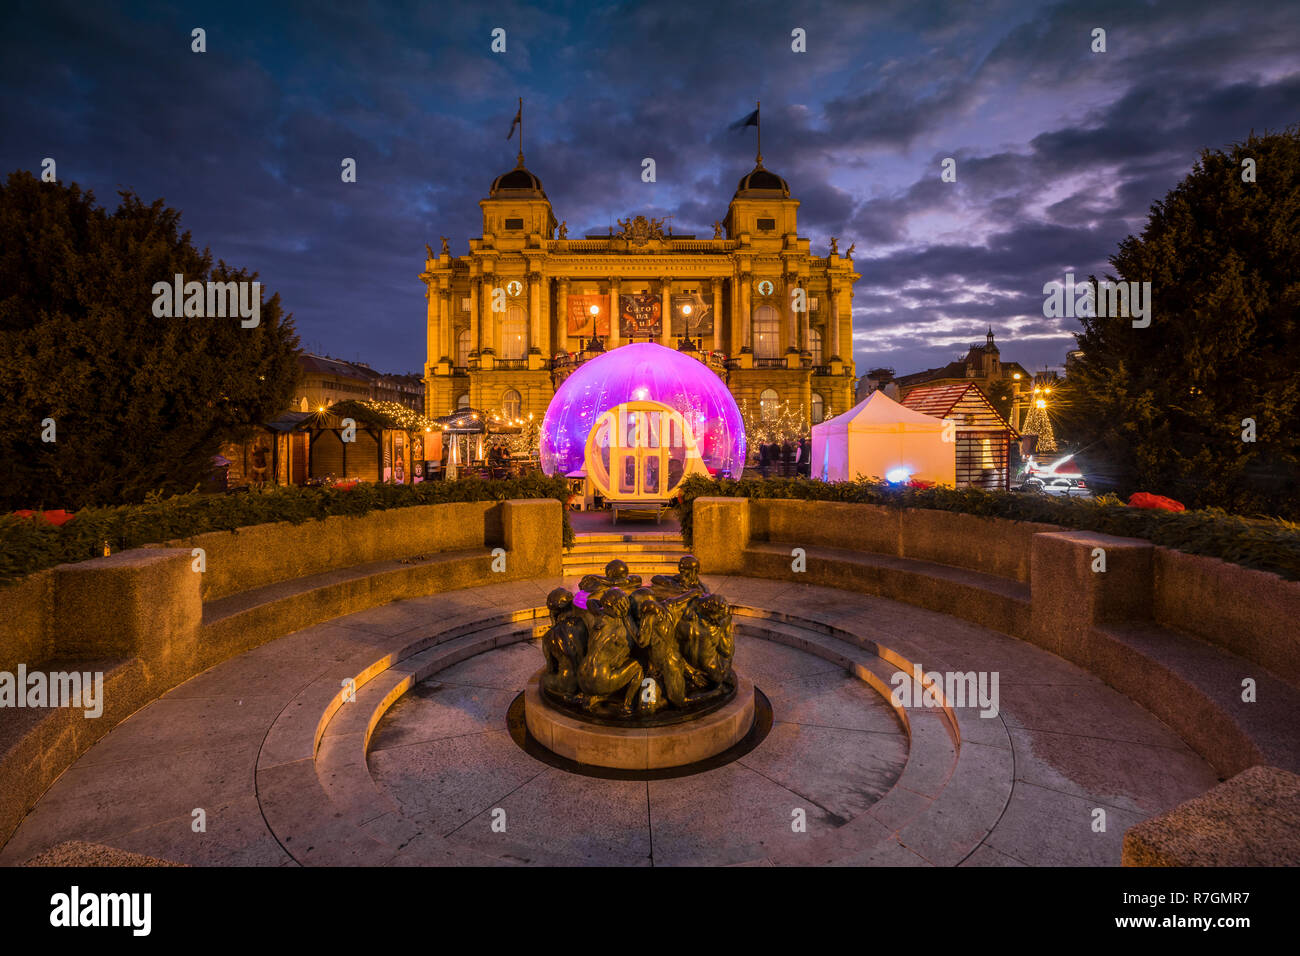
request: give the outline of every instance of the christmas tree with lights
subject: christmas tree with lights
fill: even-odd
[[[1039,399],[1030,410],[1026,418],[1023,430],[1025,434],[1037,434],[1038,440],[1035,449],[1035,454],[1052,453],[1058,451],[1052,424],[1047,412],[1045,400]]]

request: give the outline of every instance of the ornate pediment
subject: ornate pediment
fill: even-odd
[[[664,219],[648,219],[640,214],[628,220],[617,220],[621,230],[615,237],[629,240],[633,246],[645,245],[652,239],[665,239],[663,228]]]

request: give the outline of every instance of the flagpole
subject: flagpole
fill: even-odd
[[[519,130],[520,136],[519,145],[518,164],[522,167],[524,163],[523,148],[523,134],[522,97],[520,97],[518,113],[519,119]]]
[[[760,166],[762,162],[761,145],[761,102],[756,100],[756,117],[757,139],[757,149],[756,164]]]

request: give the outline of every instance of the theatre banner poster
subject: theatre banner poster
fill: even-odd
[[[577,337],[608,336],[610,329],[610,315],[608,305],[608,296],[603,294],[571,294],[568,296],[567,335]],[[596,306],[598,310],[593,316],[591,306]]]
[[[713,335],[713,319],[712,306],[700,294],[679,294],[672,297],[671,335],[675,337],[689,336],[693,338]]]
[[[661,297],[659,293],[648,292],[644,293],[623,294],[620,297],[620,336],[627,339],[638,338],[656,338],[662,335]]]

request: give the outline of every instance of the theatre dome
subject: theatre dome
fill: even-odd
[[[497,198],[502,191],[507,191],[507,195],[516,196],[527,194],[533,194],[541,198],[546,198],[539,178],[524,167],[522,162],[513,169],[497,177],[492,183],[490,194],[493,198]]]
[[[744,176],[739,182],[736,193],[736,197],[743,197],[748,195],[769,196],[779,193],[782,198],[789,198],[790,194],[788,184],[782,177],[763,167],[760,161],[752,171]]]

